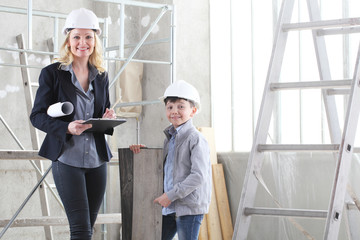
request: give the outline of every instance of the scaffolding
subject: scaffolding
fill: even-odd
[[[120,69],[110,81],[109,88],[111,89],[118,80],[120,76],[130,62],[140,62],[144,63],[168,65],[170,68],[170,83],[175,80],[175,9],[172,5],[133,1],[121,0],[93,0],[93,2],[113,4],[120,5],[119,11],[120,27],[120,35],[119,46],[108,46],[109,32],[109,18],[99,18],[99,22],[102,24],[103,28],[102,40],[104,49],[104,58],[106,62],[111,61],[119,61],[123,63]],[[46,177],[51,170],[51,166],[45,171],[42,160],[45,160],[38,155],[39,143],[39,138],[37,130],[31,126],[29,121],[32,146],[33,150],[26,150],[25,148],[2,116],[0,111],[0,120],[17,144],[20,149],[6,149],[0,150],[0,160],[29,160],[32,165],[35,169],[37,174],[37,183],[11,219],[0,219],[0,224],[3,228],[0,234],[0,239],[10,227],[37,226],[43,226],[45,231],[45,239],[53,239],[52,226],[68,224],[66,218],[60,217],[50,216],[50,211],[48,203],[47,189],[50,191],[58,203],[63,208],[62,204],[55,191],[53,190],[54,186],[47,182]],[[49,56],[51,60],[58,53],[59,37],[59,21],[66,18],[66,14],[51,12],[37,11],[32,8],[32,0],[28,0],[28,4],[27,8],[20,8],[0,6],[0,12],[27,15],[27,48],[22,33],[16,37],[19,48],[4,47],[0,46],[0,51],[5,51],[18,53],[20,57],[20,64],[8,63],[0,63],[0,66],[7,67],[16,67],[21,69],[27,112],[29,116],[31,111],[33,101],[32,88],[38,87],[38,83],[33,83],[30,78],[29,68],[40,69],[44,67],[40,65],[28,65],[27,54],[33,54]],[[128,6],[156,9],[161,10],[157,17],[152,23],[138,43],[125,45],[125,9]],[[33,16],[52,18],[54,23],[54,37],[46,42],[50,51],[38,51],[32,49],[33,38],[32,22]],[[142,46],[155,44],[169,42],[169,61],[162,61],[137,59],[133,58]],[[39,188],[42,211],[43,216],[23,219],[17,219],[18,215],[33,195]],[[148,37],[155,27],[167,12],[170,14],[170,25],[169,38],[150,41],[146,41]],[[117,224],[121,224],[121,218],[120,214],[111,213],[109,214],[99,214],[96,224],[109,224],[113,223]],[[127,106],[147,105],[160,103],[159,99],[147,101],[124,103],[117,101],[111,108],[117,108]],[[109,166],[117,165],[117,153],[113,152],[114,157]],[[109,57],[111,51],[119,51],[119,57]],[[129,56],[125,58],[125,49],[133,48]],[[106,226],[103,225],[103,239],[106,239]],[[45,182],[46,188],[42,187]],[[106,202],[106,195],[103,201]],[[139,126],[137,129],[139,136]]]

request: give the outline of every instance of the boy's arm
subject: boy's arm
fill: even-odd
[[[175,184],[172,190],[171,190],[166,193],[168,197],[172,202],[178,199],[184,198],[196,189],[207,181],[211,181],[211,174],[210,151],[209,146],[207,142],[204,137],[198,137],[195,141],[191,143],[191,166],[190,173],[184,180],[180,182]]]
[[[141,144],[134,144],[129,146],[130,150],[134,152],[135,154],[140,153],[141,149],[142,148],[146,147],[145,145]]]

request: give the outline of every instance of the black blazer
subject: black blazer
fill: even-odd
[[[75,87],[71,81],[71,74],[70,72],[59,69],[61,63],[54,63],[42,69],[39,78],[39,87],[36,94],[33,108],[30,116],[30,120],[34,127],[47,133],[38,154],[53,161],[56,161],[60,155],[65,141],[69,140],[73,136],[66,133],[70,122],[74,120],[73,118],[76,110],[76,96]],[[93,83],[95,100],[94,107],[94,118],[101,118],[107,108],[110,108],[109,93],[108,87],[110,83],[106,72],[100,75],[97,75]],[[47,115],[47,110],[50,105],[59,102],[64,102],[66,101],[71,102],[74,106],[74,110],[72,114],[63,117],[53,118]],[[111,152],[107,144],[103,133],[93,133],[95,138],[96,148],[100,158],[106,161],[110,160],[112,156]],[[111,135],[113,134],[113,128],[105,133]]]

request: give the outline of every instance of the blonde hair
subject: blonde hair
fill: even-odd
[[[101,42],[99,38],[95,32],[94,33],[95,41],[95,45],[93,53],[90,55],[89,59],[89,63],[95,67],[99,72],[99,74],[105,72],[105,68],[103,66],[103,51]],[[63,65],[67,66],[71,64],[73,62],[74,58],[69,46],[68,45],[69,38],[71,30],[66,35],[66,36],[65,40],[60,49],[60,57],[53,60],[60,62],[62,66]]]

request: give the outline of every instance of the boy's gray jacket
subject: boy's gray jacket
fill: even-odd
[[[204,214],[208,213],[211,197],[211,187],[212,181],[210,155],[209,145],[204,137],[192,124],[192,118],[186,122],[178,133],[175,138],[174,162],[173,171],[173,189],[166,193],[169,199],[173,202],[177,216],[190,215]],[[164,160],[165,162],[168,151],[168,145],[171,135],[167,132],[173,126],[170,126],[164,130],[166,137],[164,144]]]

